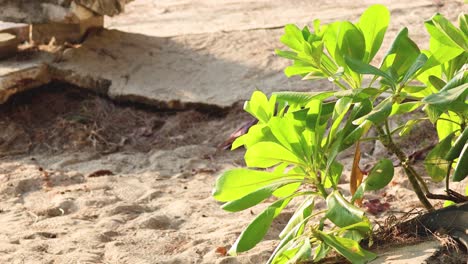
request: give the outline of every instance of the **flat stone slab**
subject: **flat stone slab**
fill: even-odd
[[[56,54],[54,58],[38,64],[47,66],[47,79],[69,82],[83,88],[94,90],[117,100],[130,101],[155,105],[164,108],[183,109],[189,107],[215,106],[224,108],[249,98],[255,88],[268,93],[287,90],[302,91],[316,91],[334,88],[328,81],[312,82],[301,81],[298,77],[288,79],[283,73],[284,68],[290,65],[290,61],[276,56],[274,52],[275,48],[285,48],[278,40],[283,33],[282,26],[287,23],[304,23],[318,17],[325,22],[338,19],[356,19],[368,3],[355,3],[349,0],[337,7],[327,6],[324,10],[310,3],[302,6],[277,0],[261,1],[252,5],[236,0],[229,2],[204,0],[200,2],[184,0],[179,2],[159,1],[155,3],[141,0],[128,5],[128,13],[110,21],[109,25],[120,30],[98,30],[88,35],[81,47],[65,49],[62,54]],[[425,18],[415,14],[406,1],[400,0],[391,2],[392,18],[400,23],[392,23],[381,51],[376,56],[377,60],[383,56],[391,41],[403,24],[409,26],[411,37],[420,44],[427,40],[423,24]],[[430,0],[417,0],[410,3],[412,7],[428,17],[439,10]],[[456,20],[456,15],[467,8],[461,3],[448,1],[444,10],[450,10],[449,19]],[[10,79],[15,75],[12,66],[12,60],[0,63],[0,72],[7,72]],[[3,85],[0,89],[0,97],[4,99],[11,95],[12,88]],[[217,18],[210,23],[205,16],[209,13]],[[160,14],[155,14],[159,7],[164,7]],[[195,23],[198,18],[204,26]],[[232,16],[222,16],[231,12]],[[29,64],[28,60],[19,63]],[[0,81],[4,78],[0,73]]]
[[[148,36],[114,30],[100,30],[88,37],[81,47],[66,49],[62,55],[45,58],[40,63],[36,57],[33,64],[27,61],[16,62],[12,60],[0,62],[0,98],[2,93],[12,95],[12,90],[20,91],[16,88],[10,88],[12,81],[5,81],[7,75],[11,80],[16,74],[15,82],[19,84],[18,78],[30,79],[34,77],[22,74],[23,68],[41,68],[47,64],[47,79],[65,81],[87,89],[96,90],[118,100],[139,102],[155,105],[164,108],[183,109],[188,107],[215,106],[222,108],[228,107],[239,101],[247,100],[256,88],[268,93],[283,90],[295,90],[302,91],[312,89],[311,83],[301,81],[297,78],[287,79],[282,70],[289,64],[288,60],[278,58],[274,53],[274,49],[282,45],[277,41],[283,30],[272,30],[255,34],[248,32],[236,32],[194,35],[165,38]],[[315,84],[315,89],[331,88],[327,80],[322,86]]]
[[[282,71],[290,62],[276,57],[273,49],[282,45],[276,41],[282,32],[278,30],[253,34],[249,32],[238,32],[207,34],[162,38],[122,32],[114,30],[104,30],[88,38],[81,48],[64,51],[63,62],[52,64],[57,68],[72,71],[79,75],[106,79],[112,82],[107,94],[112,98],[126,100],[146,101],[157,105],[162,104],[170,107],[177,108],[195,104],[212,105],[227,107],[238,101],[246,100],[256,88],[268,93],[281,90],[305,90],[311,88],[310,82],[300,82],[297,78],[287,79]]]
[[[129,32],[161,36],[176,36],[184,34],[196,34],[229,31],[280,28],[287,24],[293,23],[301,25],[311,24],[314,19],[320,19],[323,24],[338,20],[357,19],[362,12],[370,5],[377,3],[385,4],[392,12],[392,21],[395,16],[400,18],[393,20],[405,22],[396,27],[408,26],[411,32],[413,28],[423,26],[422,22],[436,12],[440,12],[433,0],[417,0],[409,1],[405,0],[379,1],[364,0],[358,1],[300,1],[266,0],[247,1],[243,0],[227,0],[223,1],[213,0],[157,0],[137,0],[127,5],[125,13],[106,20],[106,27]],[[444,1],[444,5],[451,5],[452,14],[447,14],[455,17],[459,14],[458,10],[464,3],[451,3]],[[413,24],[411,20],[420,20]]]
[[[440,242],[436,240],[429,240],[424,242],[423,242],[412,245],[406,245],[399,247],[394,247],[383,250],[376,252],[379,256],[368,264],[391,264],[424,263],[430,258],[439,250],[443,247]]]
[[[20,41],[18,39],[16,36],[8,33],[0,33],[0,59],[12,56],[15,54]]]

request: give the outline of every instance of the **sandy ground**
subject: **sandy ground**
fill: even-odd
[[[203,112],[191,110],[174,112],[141,105],[116,104],[106,99],[76,89],[64,84],[52,84],[12,98],[4,105],[0,106],[0,226],[0,263],[263,263],[275,247],[278,234],[292,212],[290,207],[274,223],[265,240],[255,249],[236,258],[222,255],[223,249],[230,247],[242,230],[266,204],[262,204],[244,212],[233,214],[222,211],[219,204],[210,195],[216,176],[225,169],[243,166],[242,151],[229,152],[218,148],[234,130],[251,118],[241,111],[241,102],[221,111],[217,108],[206,108]],[[154,29],[155,35],[212,34],[225,30],[240,34],[258,27],[258,21],[252,24],[248,18],[258,17],[258,12],[277,14],[282,7],[276,1],[258,1],[249,5],[247,1],[230,1],[225,3],[225,9],[211,1],[203,1],[200,5],[190,1],[136,1],[128,7],[128,14],[107,23],[112,27],[132,31],[130,25],[148,17],[140,12],[146,9],[160,19],[152,23],[164,23],[159,33]],[[389,203],[390,209],[376,217],[381,220],[392,214],[399,215],[419,206],[408,182],[397,167],[397,174],[389,189],[365,197]],[[462,7],[459,2],[448,1],[442,7],[431,1],[414,1],[411,5],[419,5],[418,9],[407,9],[395,2],[395,16],[392,23],[395,28],[410,21],[422,22],[421,14],[428,16],[437,11],[448,13],[453,17]],[[434,134],[427,133],[427,123],[413,132],[404,142],[407,151],[423,148],[435,140]],[[347,17],[353,18],[360,12],[351,1],[341,1],[341,6],[336,7],[333,1],[324,1],[324,14],[336,14],[324,18]],[[260,27],[279,35],[277,27],[284,25],[304,1],[289,1],[282,20],[268,15],[261,16],[268,19]],[[371,143],[362,147],[367,152],[362,161],[364,166],[373,165],[376,157],[388,155],[380,146]],[[201,27],[201,20],[196,17],[215,20],[214,27]],[[233,17],[217,15],[209,10],[232,10]],[[351,152],[342,156],[343,162],[349,165],[352,160]],[[414,139],[426,138],[421,145],[413,145]],[[437,184],[436,191],[440,191],[443,186]],[[317,11],[314,16],[319,17],[321,12]],[[245,20],[235,20],[243,15]],[[348,184],[343,180],[343,190]]]

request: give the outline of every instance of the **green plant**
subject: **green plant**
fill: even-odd
[[[386,158],[378,161],[364,180],[358,165],[360,154],[359,143],[366,140],[378,140],[399,159],[422,205],[429,210],[434,209],[427,198],[438,198],[457,202],[464,201],[466,197],[449,190],[449,177],[461,182],[468,174],[468,130],[466,126],[468,118],[467,94],[468,25],[466,14],[459,15],[459,29],[438,13],[425,23],[430,36],[430,49],[422,51],[409,37],[407,28],[400,31],[378,67],[369,64],[381,46],[390,18],[390,12],[383,5],[373,5],[364,12],[356,25],[346,20],[323,25],[315,19],[313,33],[306,26],[301,30],[294,25],[287,25],[281,40],[290,50],[277,50],[277,54],[294,62],[284,70],[287,76],[300,75],[305,80],[328,79],[341,90],[308,93],[290,92],[276,92],[269,98],[259,91],[254,92],[250,100],[245,103],[244,109],[258,119],[258,123],[233,143],[233,148],[246,147],[245,160],[247,167],[227,171],[218,177],[213,194],[216,200],[226,202],[222,209],[233,212],[244,210],[258,204],[271,196],[275,197],[274,201],[260,213],[242,233],[229,251],[231,255],[251,249],[263,238],[272,222],[291,201],[302,197],[294,213],[279,236],[281,240],[267,263],[293,263],[303,260],[319,261],[332,249],[354,263],[362,263],[375,258],[375,254],[362,249],[359,242],[371,233],[372,227],[364,212],[357,205],[365,192],[383,188],[392,180],[394,169],[392,162]],[[425,164],[428,175],[435,181],[446,180],[447,194],[432,194],[422,178],[411,165],[407,156],[393,140],[396,135],[404,135],[419,122],[428,119],[435,124],[440,142],[428,153]],[[348,200],[339,191],[337,185],[342,175],[343,167],[336,155],[355,145],[355,161],[351,170],[351,196]],[[388,119],[422,109],[428,117],[410,120],[405,124],[391,131]],[[326,200],[325,210],[316,210],[314,206],[319,199]],[[377,130],[378,138],[365,138],[370,128]],[[369,82],[364,84],[364,75],[370,75]]]

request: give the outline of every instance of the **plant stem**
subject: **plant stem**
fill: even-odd
[[[328,193],[327,192],[321,183],[317,183],[316,185],[318,189],[324,198],[325,200],[328,196]]]
[[[384,130],[380,126],[375,126],[378,133],[381,138],[380,140],[383,145],[391,152],[396,155],[398,159],[399,159],[404,170],[418,198],[425,208],[430,211],[435,210],[425,195],[418,182],[418,178],[421,178],[413,168],[409,165],[407,155],[397,146],[396,146],[391,137],[391,135],[386,134]],[[387,128],[388,130],[388,123]]]

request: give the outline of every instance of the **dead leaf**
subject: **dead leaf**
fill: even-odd
[[[359,163],[361,155],[359,141],[357,144],[356,142],[356,147],[354,157],[353,164],[351,172],[350,181],[350,189],[351,195],[354,195],[357,189],[360,185],[362,183],[363,175],[362,171],[359,167]],[[362,199],[355,199],[356,203],[360,206],[362,205]]]
[[[364,205],[367,209],[368,212],[374,215],[376,215],[386,211],[390,208],[390,204],[387,202],[381,203],[380,199],[371,199],[373,200],[366,201],[364,204]]]
[[[88,177],[98,177],[105,176],[114,175],[114,173],[112,171],[108,170],[98,170],[88,175]]]
[[[226,256],[227,255],[227,251],[226,247],[217,247],[215,251],[217,253],[223,256]]]

